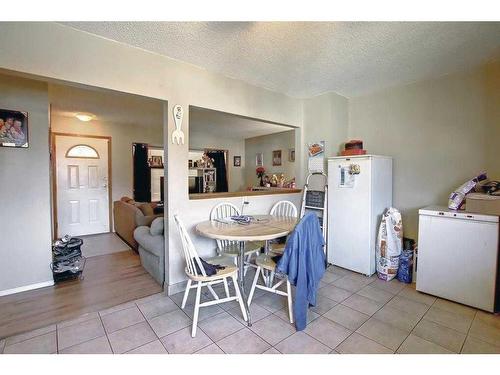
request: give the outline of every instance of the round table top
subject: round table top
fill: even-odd
[[[206,221],[199,223],[196,227],[196,231],[201,235],[209,238],[221,240],[252,241],[261,241],[274,239],[288,235],[294,228],[298,221],[298,218],[288,217],[283,217],[268,215],[252,215],[255,220],[246,225],[235,223],[228,223],[217,221]]]

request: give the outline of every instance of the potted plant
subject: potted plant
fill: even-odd
[[[261,166],[256,168],[256,174],[260,180],[260,186],[264,186],[263,175],[264,177],[265,172],[265,168]]]

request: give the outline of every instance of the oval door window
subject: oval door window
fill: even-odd
[[[68,158],[87,158],[98,159],[99,155],[97,151],[92,147],[87,145],[79,144],[81,145],[76,145],[72,147],[67,151],[66,156]]]

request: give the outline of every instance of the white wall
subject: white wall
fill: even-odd
[[[52,274],[50,269],[51,257],[51,220],[50,197],[48,101],[47,87],[45,83],[0,75],[0,108],[28,112],[29,138],[29,149],[0,147],[0,296],[12,289],[43,283],[52,283]]]
[[[144,125],[125,124],[96,120],[89,122],[82,122],[76,118],[53,115],[51,118],[51,127],[53,132],[67,133],[85,135],[91,135],[110,136],[112,140],[112,201],[118,200],[124,196],[133,197],[133,164],[132,143],[146,143],[160,147],[163,143],[163,123]]]
[[[388,89],[383,91],[349,100],[349,138],[359,138],[363,140],[365,149],[374,154],[390,155],[394,158],[393,195],[393,205],[402,210],[405,235],[413,238],[417,238],[418,224],[418,209],[426,205],[437,204],[446,205],[448,196],[455,188],[481,171],[494,164],[498,173],[498,147],[500,143],[499,131],[498,102],[496,108],[496,118],[487,111],[488,93],[485,89],[485,82],[491,82],[485,74],[484,69],[479,68],[472,71],[450,75],[436,79]],[[487,156],[488,143],[492,149],[496,147],[496,155]],[[497,100],[499,85],[496,89]]]
[[[229,192],[237,192],[245,190],[244,176],[245,164],[245,143],[243,139],[234,139],[219,133],[213,132],[190,132],[189,137],[189,148],[202,150],[208,148],[228,150],[228,186]],[[233,160],[233,156],[241,156],[241,167],[234,167]]]
[[[181,244],[172,216],[177,213],[186,216],[202,204],[188,199],[188,171],[187,167],[189,142],[182,145],[172,145],[170,137],[173,130],[172,111],[174,105],[181,104],[184,108],[183,132],[188,135],[189,105],[197,106],[298,127],[302,127],[302,111],[301,100],[257,87],[149,52],[85,33],[54,23],[30,23],[2,22],[0,26],[0,50],[10,52],[0,54],[0,68],[52,79],[78,83],[146,96],[168,101],[165,110],[165,119],[168,123],[163,132],[167,163],[166,191],[168,212],[166,230],[167,258],[167,284],[173,285],[185,280],[179,252]],[[205,203],[198,214],[204,218],[208,217],[208,208]],[[192,233],[195,221],[185,220],[187,226]],[[262,199],[270,205],[274,198],[267,197]],[[50,226],[50,218],[40,224]],[[49,204],[48,196],[45,204]]]
[[[296,166],[297,162],[290,162],[288,153],[290,148],[295,148],[295,130],[288,130],[288,131],[245,139],[245,148],[246,160],[248,160],[247,167],[245,170],[245,186],[259,186],[260,180],[256,175],[256,153],[263,153],[264,167],[266,171],[266,175],[270,175],[277,173],[283,173],[287,181],[296,176]],[[282,162],[281,166],[273,166],[272,157],[274,150],[281,150],[282,154]]]

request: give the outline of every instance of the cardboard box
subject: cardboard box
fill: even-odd
[[[500,196],[494,196],[481,193],[471,193],[466,196],[466,205],[465,209],[469,212],[485,214],[494,215],[500,216]]]

